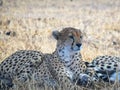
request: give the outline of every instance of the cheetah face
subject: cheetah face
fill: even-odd
[[[72,52],[76,51],[75,52],[80,50],[82,45],[82,36],[83,38],[82,33],[79,29],[72,28],[70,27],[67,28],[64,28],[63,30],[59,32],[60,31],[54,31],[53,34],[54,37],[57,41],[57,47],[60,48],[58,47],[62,48],[61,47],[65,49],[70,52],[71,50],[71,52],[74,51]]]

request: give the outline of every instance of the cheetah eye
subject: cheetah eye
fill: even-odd
[[[80,39],[84,38],[82,37],[84,36],[80,36]]]
[[[74,39],[74,37],[72,35],[68,36],[72,39]]]

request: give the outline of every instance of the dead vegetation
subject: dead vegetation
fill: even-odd
[[[106,1],[101,0],[93,1],[95,0],[90,1],[88,0],[85,2],[81,0],[77,1],[78,0],[67,0],[65,1],[61,0],[55,1],[57,0],[34,0],[36,1],[28,0],[23,0],[25,1],[17,0],[12,0],[14,1],[7,0],[3,0],[3,4],[0,8],[0,59],[1,61],[12,53],[18,50],[25,49],[31,49],[40,50],[45,53],[47,52],[49,53],[53,51],[55,47],[55,42],[51,36],[51,32],[56,29],[60,30],[65,27],[71,26],[72,27],[80,28],[82,31],[86,33],[86,35],[84,38],[82,53],[84,59],[89,61],[90,60],[91,60],[98,55],[102,55],[106,54],[111,55],[120,55],[120,37],[119,39],[120,33],[120,13],[119,0],[113,1],[106,0]]]
[[[120,1],[118,0],[85,0],[87,1],[79,0],[28,0],[4,0],[3,2],[2,0],[2,4],[0,7],[0,62],[17,50],[31,50],[29,49],[39,50],[45,53],[49,53],[53,52],[55,48],[56,42],[51,35],[52,30],[60,30],[65,27],[71,27],[80,28],[85,34],[83,44],[83,48],[81,52],[83,57],[85,61],[90,61],[94,58],[99,55],[113,55],[120,56]]]

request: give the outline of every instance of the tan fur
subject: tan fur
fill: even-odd
[[[4,76],[8,74],[10,75],[6,77],[12,78],[14,82],[12,83],[17,84],[17,83],[21,86],[26,83],[30,84],[30,83],[34,81],[34,84],[37,84],[37,86],[44,86],[44,84],[45,84],[52,87],[52,86],[55,87],[68,83],[68,86],[70,86],[76,83],[77,79],[79,78],[79,74],[84,72],[86,68],[86,66],[82,60],[81,53],[80,55],[79,49],[81,47],[76,46],[76,44],[82,44],[82,39],[79,37],[83,35],[82,34],[80,30],[74,28],[68,27],[69,28],[65,28],[60,32],[58,32],[54,34],[57,38],[57,47],[54,53],[52,54],[44,54],[41,52],[29,50],[26,50],[18,51],[7,58],[3,61],[0,65],[1,74]],[[69,38],[71,34],[74,39]],[[70,53],[69,51],[70,49]]]

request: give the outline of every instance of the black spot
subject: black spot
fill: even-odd
[[[19,74],[21,73],[17,73],[17,77]]]
[[[18,60],[16,59],[18,58],[14,59],[14,61]]]
[[[98,62],[96,62],[96,65],[98,65]]]
[[[29,55],[29,53],[26,53],[26,55]]]
[[[19,58],[23,57],[21,56],[17,57]]]
[[[54,58],[57,59],[56,55]]]
[[[102,70],[105,68],[101,67],[101,71]]]
[[[22,63],[19,64],[22,65]]]
[[[104,81],[109,82],[109,79],[110,78],[107,77],[103,78]]]
[[[8,71],[9,69],[10,68],[5,69]]]
[[[63,74],[61,72],[58,74]]]
[[[104,64],[100,65],[103,66],[104,66]]]
[[[19,71],[17,70],[19,69],[15,69],[15,72]]]
[[[79,70],[81,71],[83,69],[80,68]]]
[[[56,66],[55,69],[57,68]]]
[[[100,73],[100,71],[96,71],[96,73]]]
[[[63,50],[59,49],[59,53],[60,52]]]
[[[64,54],[64,51],[61,52]]]
[[[78,65],[77,63],[76,66]]]
[[[78,53],[75,53],[76,56]]]
[[[22,57],[24,59],[27,57]]]
[[[61,76],[62,78],[64,77],[62,76]]]
[[[75,72],[75,70],[71,70],[74,72]]]
[[[13,64],[13,66],[16,66],[16,64]]]
[[[107,59],[108,59],[108,57],[104,58]]]
[[[9,62],[9,59],[7,59],[6,62]]]
[[[75,56],[72,56],[72,60],[74,57]]]
[[[9,66],[7,65],[4,67],[7,68]]]
[[[61,72],[64,72],[64,70],[61,70]]]
[[[103,78],[105,76],[100,76],[100,78]]]
[[[1,68],[1,71],[3,71],[3,68]]]
[[[9,64],[12,64],[12,62],[9,62]]]
[[[12,67],[12,69],[15,69],[15,67]]]
[[[71,71],[74,69],[70,68]]]
[[[24,72],[22,71],[21,69],[20,73]]]
[[[114,60],[112,59],[111,60],[114,64]]]
[[[84,68],[86,68],[85,64],[83,67]]]
[[[6,63],[3,63],[3,65],[6,65]]]
[[[109,63],[110,66],[112,63]]]
[[[15,62],[14,60],[14,63],[18,63],[17,59]]]
[[[116,70],[116,68],[113,69]]]
[[[33,67],[33,65],[30,65],[30,67]]]
[[[108,69],[112,68],[110,67],[112,66],[107,66]]]
[[[105,58],[105,56],[102,56],[102,58]]]
[[[21,59],[21,62],[24,62],[24,59]]]
[[[43,74],[43,72],[40,73]]]
[[[119,65],[115,64],[113,65],[116,67]]]
[[[27,71],[27,73],[30,73],[30,71]]]

